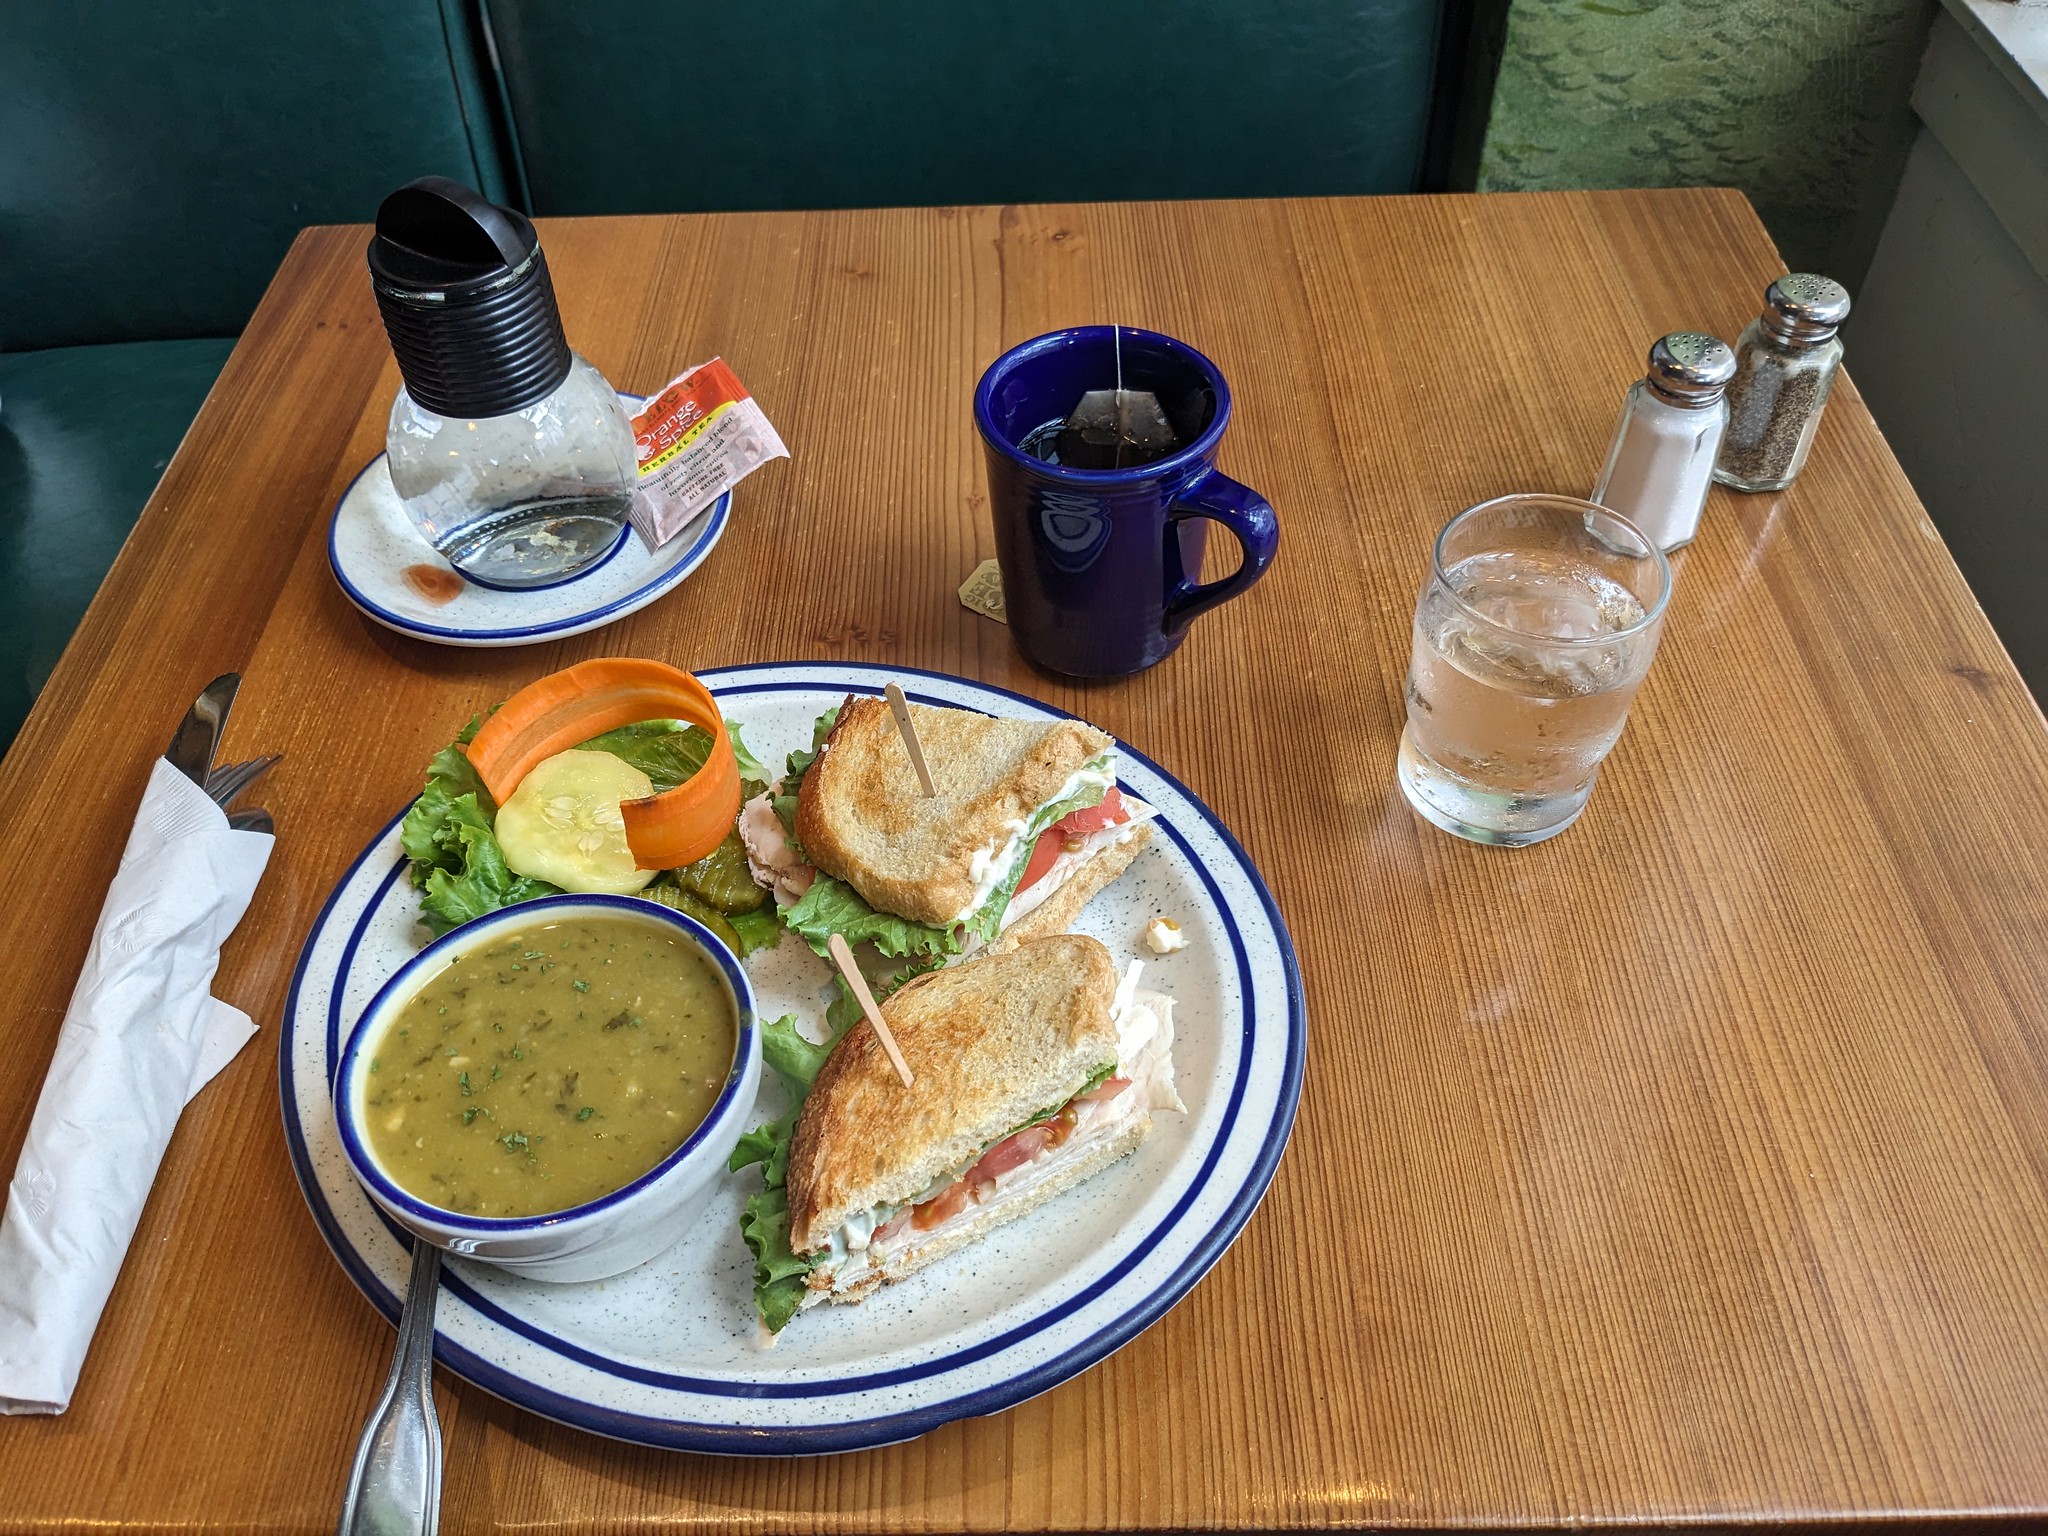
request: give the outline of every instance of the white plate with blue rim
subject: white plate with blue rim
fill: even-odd
[[[1199,1281],[1244,1227],[1275,1174],[1294,1121],[1304,1073],[1306,1025],[1301,980],[1288,934],[1265,882],[1223,824],[1167,772],[1127,746],[1120,750],[1119,782],[1160,812],[1152,845],[1085,912],[1077,928],[1102,940],[1120,964],[1145,959],[1144,982],[1177,998],[1175,1064],[1186,1115],[1161,1114],[1137,1153],[959,1255],[853,1305],[802,1312],[769,1349],[752,1310],[751,1259],[737,1232],[741,1208],[759,1173],[732,1175],[691,1234],[646,1265],[612,1281],[562,1286],[523,1280],[458,1257],[447,1260],[436,1323],[435,1358],[452,1373],[534,1413],[599,1434],[654,1446],[726,1454],[804,1454],[862,1449],[915,1437],[954,1419],[1005,1410],[1089,1368],[1154,1323]],[[388,1319],[396,1320],[410,1262],[406,1237],[383,1218],[350,1173],[336,1131],[329,1089],[345,1038],[380,985],[425,941],[393,818],[363,851],[328,898],[303,948],[290,990],[279,1057],[281,1100],[290,1156],[318,1227],[350,1278]],[[914,701],[1052,721],[1061,713],[1024,696],[938,673],[824,663],[736,667],[700,674],[756,755],[771,765],[810,741],[812,720],[852,692],[879,694],[893,677]],[[825,963],[789,936],[746,962],[765,1017],[791,1011],[816,1021],[831,987]],[[1141,931],[1157,915],[1176,919],[1190,944],[1165,958],[1143,949]],[[759,1119],[787,1111],[781,1086],[764,1080]]]
[[[412,638],[459,647],[507,647],[560,639],[602,627],[649,605],[686,579],[710,555],[729,523],[732,497],[729,489],[658,551],[651,551],[629,526],[598,561],[574,575],[549,584],[518,589],[490,585],[461,575],[418,534],[391,482],[387,456],[381,454],[356,476],[337,504],[329,526],[329,562],[336,581],[353,606],[379,624]],[[640,396],[620,395],[630,411],[645,403]]]

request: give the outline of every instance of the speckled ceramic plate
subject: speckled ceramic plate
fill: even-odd
[[[1145,982],[1177,998],[1175,1065],[1187,1115],[1161,1114],[1138,1153],[967,1251],[855,1306],[818,1308],[798,1316],[769,1350],[752,1315],[750,1261],[736,1227],[754,1172],[734,1177],[690,1236],[642,1268],[609,1282],[549,1287],[455,1258],[445,1267],[435,1355],[448,1370],[536,1413],[601,1434],[663,1447],[743,1455],[854,1450],[914,1437],[953,1419],[1006,1409],[1095,1364],[1159,1318],[1200,1279],[1244,1226],[1273,1176],[1292,1126],[1303,1079],[1305,1021],[1298,968],[1273,899],[1241,848],[1208,810],[1157,765],[1124,746],[1120,782],[1160,811],[1154,842],[1080,922],[1122,961],[1141,956],[1141,929],[1155,915],[1173,916],[1191,939],[1186,951],[1148,961]],[[350,1276],[386,1317],[396,1319],[409,1250],[352,1179],[339,1147],[328,1093],[341,1042],[376,989],[421,943],[394,820],[370,843],[332,893],[307,939],[290,993],[280,1051],[281,1100],[291,1157],[318,1226]],[[764,763],[809,743],[812,719],[852,691],[877,694],[895,676],[915,700],[1028,718],[1058,718],[1039,702],[954,677],[831,664],[731,668],[702,675]],[[818,1011],[830,985],[825,965],[789,938],[748,962],[763,1012]],[[779,1085],[763,1087],[762,1119],[785,1111]]]
[[[391,483],[387,456],[379,455],[357,476],[338,503],[330,523],[329,560],[335,579],[351,603],[373,621],[413,638],[459,647],[506,647],[557,639],[596,629],[647,606],[689,576],[709,556],[729,522],[732,492],[724,494],[659,551],[650,553],[636,533],[625,528],[606,557],[574,576],[541,588],[494,588],[463,578],[418,535]],[[621,395],[630,409],[639,409],[641,397]]]

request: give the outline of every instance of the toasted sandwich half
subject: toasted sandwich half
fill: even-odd
[[[1066,931],[1091,897],[1122,873],[1150,839],[1153,810],[1116,786],[1114,739],[1082,722],[998,719],[960,708],[908,706],[938,792],[926,797],[884,700],[851,695],[821,727],[813,754],[793,754],[781,784],[743,810],[740,826],[758,879],[778,891],[787,924],[820,948],[831,931],[876,942],[883,953],[935,961],[1041,935]]]
[[[1173,1083],[1171,999],[1136,989],[1136,965],[1122,986],[1108,951],[1092,937],[1064,934],[1036,939],[916,978],[891,995],[881,1011],[916,1081],[904,1088],[865,1020],[845,1035],[821,1068],[795,1123],[786,1169],[789,1250],[808,1268],[798,1306],[858,1301],[883,1284],[898,1281],[1045,1203],[1131,1152],[1150,1130],[1153,1110],[1183,1110]]]

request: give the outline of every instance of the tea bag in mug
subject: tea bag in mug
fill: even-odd
[[[1154,392],[1124,389],[1121,364],[1121,329],[1114,332],[1116,352],[1116,388],[1087,391],[1067,419],[1057,437],[1058,458],[1061,465],[1088,470],[1111,470],[1148,464],[1167,457],[1180,447],[1180,440]]]

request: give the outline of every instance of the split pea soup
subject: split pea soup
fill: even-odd
[[[361,1121],[374,1160],[401,1189],[434,1207],[480,1217],[526,1217],[561,1211],[617,1190],[657,1165],[703,1123],[731,1072],[738,1036],[735,1003],[721,975],[697,946],[658,919],[608,915],[564,919],[484,939],[424,985],[369,1048]]]

